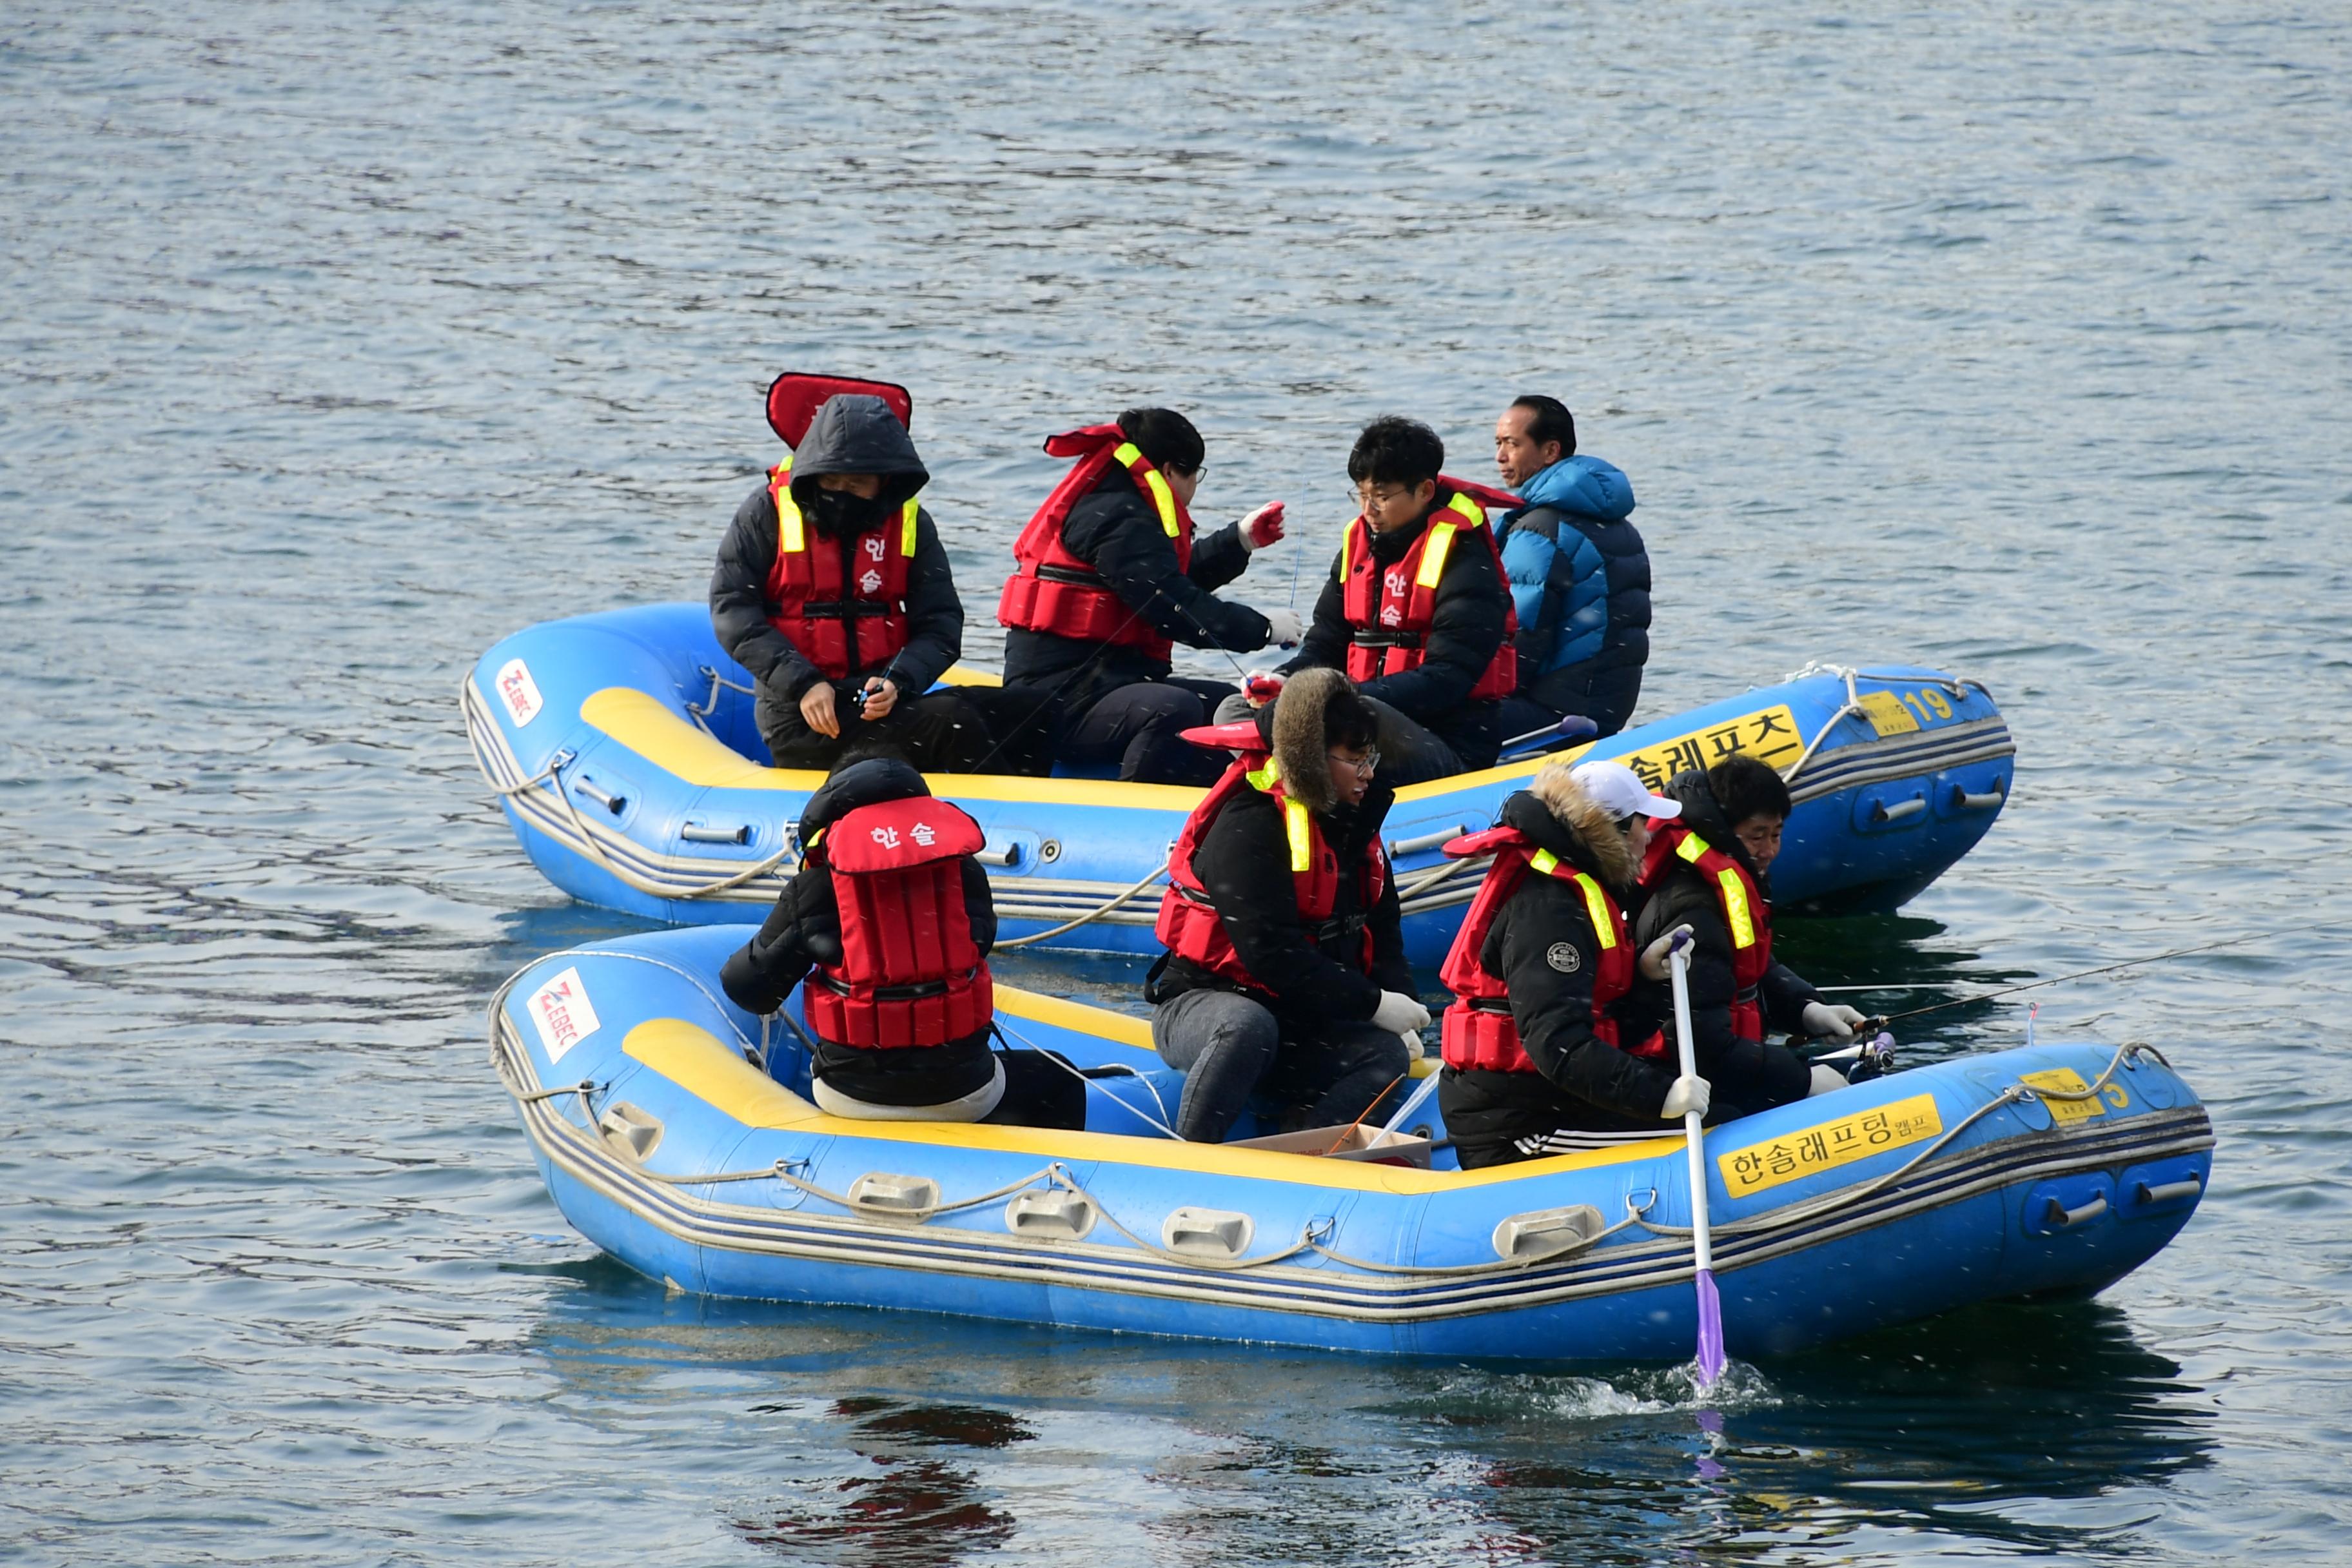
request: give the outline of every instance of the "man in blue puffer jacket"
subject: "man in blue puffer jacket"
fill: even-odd
[[[1503,735],[1517,736],[1577,712],[1591,719],[1603,737],[1623,729],[1635,706],[1649,647],[1652,573],[1642,538],[1628,519],[1635,504],[1630,481],[1619,468],[1596,458],[1578,456],[1570,410],[1554,397],[1534,394],[1518,397],[1496,421],[1496,465],[1505,484],[1529,504],[1505,516],[1501,530],[1502,560],[1519,617],[1517,694],[1503,702]]]

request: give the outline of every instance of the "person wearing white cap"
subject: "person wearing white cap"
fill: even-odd
[[[1738,1114],[1738,1108],[1715,1103],[1704,1078],[1676,1076],[1675,1049],[1656,1027],[1629,1025],[1623,1004],[1636,987],[1638,963],[1622,902],[1633,890],[1654,819],[1673,819],[1681,806],[1654,794],[1623,764],[1601,760],[1573,767],[1553,763],[1502,805],[1496,827],[1449,843],[1445,852],[1460,858],[1491,852],[1496,858],[1440,973],[1457,999],[1443,1016],[1441,1106],[1465,1169],[1672,1132],[1685,1112],[1695,1110],[1715,1121]]]
[[[1680,773],[1664,791],[1679,809],[1660,824],[1643,858],[1634,915],[1635,941],[1654,945],[1682,929],[1694,933],[1687,980],[1696,1064],[1716,1090],[1752,1112],[1846,1086],[1846,1077],[1765,1038],[1773,1030],[1848,1043],[1864,1018],[1856,1009],[1827,1002],[1814,987],[1774,958],[1769,873],[1791,805],[1786,783],[1770,764],[1735,753],[1706,772]],[[1627,1015],[1672,1027],[1672,991],[1662,963],[1627,1002]],[[1864,1058],[1868,1072],[1883,1069],[1884,1057]]]

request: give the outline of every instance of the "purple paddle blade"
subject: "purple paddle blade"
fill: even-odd
[[[1711,1385],[1723,1374],[1727,1366],[1720,1304],[1716,1284],[1710,1270],[1701,1269],[1696,1275],[1698,1311],[1696,1360],[1699,1384],[1702,1388]]]

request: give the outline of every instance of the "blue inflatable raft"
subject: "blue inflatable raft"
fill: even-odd
[[[491,1048],[556,1204],[584,1237],[642,1273],[694,1292],[1372,1352],[1486,1359],[1687,1359],[1695,1336],[1686,1156],[1679,1136],[1472,1173],[1453,1169],[1435,1110],[1408,1118],[1407,1139],[1335,1154],[1173,1142],[1160,1130],[1182,1096],[1181,1076],[1158,1064],[1141,1020],[999,986],[999,1017],[1014,1037],[1090,1067],[1087,1131],[842,1120],[812,1105],[796,1023],[744,1015],[715,985],[719,963],[749,932],[740,927],[655,931],[546,957],[511,979],[491,1008]],[[1706,1164],[1726,1342],[1737,1356],[1773,1354],[1994,1298],[2096,1291],[2153,1256],[2183,1226],[2204,1192],[2214,1139],[2200,1100],[2151,1048],[2052,1044],[1908,1070],[1710,1131]]]
[[[766,766],[745,672],[719,649],[704,605],[680,603],[603,613],[537,626],[502,640],[481,658],[461,692],[476,757],[531,859],[555,885],[583,901],[677,924],[756,920],[798,865],[793,825],[821,774]],[[1892,910],[1916,894],[1978,843],[2012,786],[2014,745],[1993,701],[1982,687],[1921,668],[1824,669],[1626,731],[1581,751],[1622,760],[1655,782],[1738,751],[1763,758],[1788,773],[1795,805],[1772,876],[1779,909]],[[1165,858],[1200,790],[1096,779],[940,774],[931,787],[970,812],[983,827],[1003,940],[1080,951],[1150,953]],[[1496,807],[1548,759],[1540,756],[1402,790],[1388,822],[1412,962],[1433,968],[1440,963],[1487,862],[1445,860],[1441,845],[1490,821]]]

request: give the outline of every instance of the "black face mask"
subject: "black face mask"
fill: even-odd
[[[835,536],[862,532],[878,525],[885,510],[879,499],[866,499],[849,491],[826,489],[819,487],[803,501],[803,509],[820,533]]]

